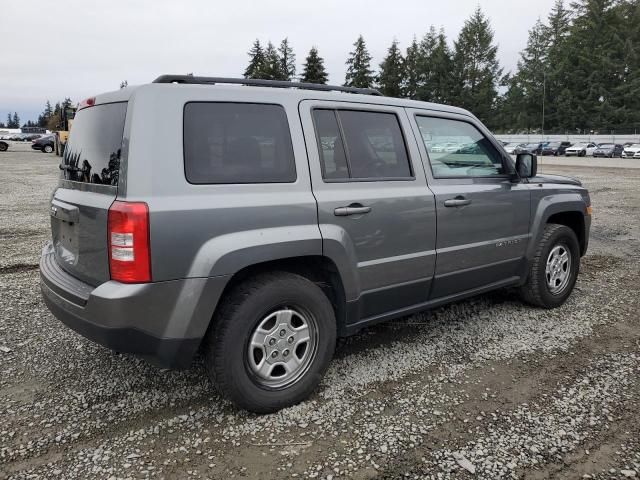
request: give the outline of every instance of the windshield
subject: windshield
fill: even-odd
[[[61,167],[65,179],[79,182],[96,184],[117,185],[120,161],[120,157],[127,103],[122,102],[94,106],[80,110],[76,115],[65,152]]]
[[[612,144],[602,144],[598,147],[601,148],[612,148],[615,146]]]

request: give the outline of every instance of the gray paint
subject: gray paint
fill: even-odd
[[[97,96],[96,103],[128,101],[118,190],[71,185],[61,181],[53,200],[79,208],[75,234],[79,241],[78,255],[66,265],[59,254],[57,260],[65,270],[56,273],[43,262],[43,292],[77,316],[108,328],[134,327],[158,338],[202,338],[229,279],[242,269],[265,261],[323,255],[336,265],[344,288],[347,316],[341,331],[348,334],[365,325],[496,288],[521,283],[545,221],[553,214],[572,210],[585,214],[589,195],[577,182],[561,177],[537,177],[530,182],[512,177],[437,179],[432,176],[428,155],[413,116],[420,114],[462,119],[475,125],[504,156],[508,171],[514,164],[502,147],[473,115],[459,108],[393,98],[275,88],[152,84]],[[189,101],[277,103],[285,109],[291,131],[297,176],[294,183],[237,185],[191,185],[185,180],[183,159],[182,116],[184,105]],[[405,180],[354,182],[325,182],[322,178],[311,110],[318,106],[392,112],[399,117],[415,178]],[[106,214],[113,200],[143,201],[149,204],[153,284],[123,285],[109,280],[106,240]],[[82,307],[57,293],[78,287],[74,277],[94,286]],[[355,203],[372,208],[369,213],[336,217],[334,210]],[[447,207],[445,202],[461,195],[472,202],[467,206]],[[54,239],[60,234],[60,224],[53,222]],[[589,217],[584,223],[588,233]]]

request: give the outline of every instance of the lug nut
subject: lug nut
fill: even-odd
[[[276,358],[278,356],[278,352],[277,351],[273,351],[271,355],[273,357],[271,358]]]
[[[276,342],[276,339],[272,338],[269,341],[269,345],[273,346]]]
[[[283,352],[283,356],[286,356],[284,357],[288,356],[289,352],[288,348],[287,350],[286,348]]]
[[[280,336],[283,337],[286,335],[286,329],[285,331],[284,329],[280,331]]]
[[[288,343],[291,344],[294,342],[294,338],[295,337],[291,336],[288,339]]]

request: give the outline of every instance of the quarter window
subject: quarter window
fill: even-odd
[[[184,154],[186,179],[190,182],[197,184],[229,184],[294,182],[296,178],[295,164],[291,137],[285,111],[282,106],[266,104],[193,102],[186,105],[184,109]]]
[[[403,135],[396,115],[394,113],[317,109],[313,112],[322,166],[323,178],[331,180],[340,179],[352,180],[381,179],[391,180],[413,178]]]
[[[502,156],[485,136],[475,127],[469,123],[455,120],[422,116],[417,116],[416,120],[424,143],[428,153],[434,178],[459,177],[483,177],[504,175],[504,170]]]

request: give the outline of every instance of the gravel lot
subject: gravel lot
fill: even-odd
[[[511,292],[501,291],[366,330],[342,342],[322,386],[310,401],[266,417],[236,411],[212,390],[198,361],[189,371],[163,371],[131,356],[115,354],[69,331],[47,312],[39,296],[37,259],[48,234],[47,203],[57,175],[57,156],[28,151],[28,145],[14,145],[0,159],[0,479],[175,478],[527,478],[640,478],[640,425],[638,419],[640,388],[640,173],[638,169],[543,165],[542,171],[577,176],[591,189],[594,213],[591,242],[574,294],[564,307],[547,312],[522,305]]]

